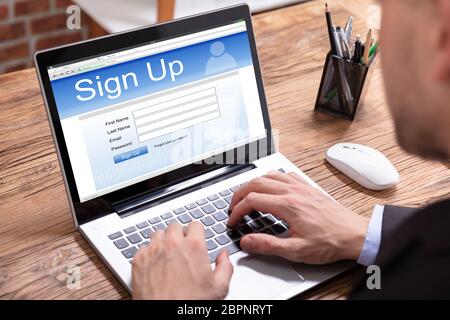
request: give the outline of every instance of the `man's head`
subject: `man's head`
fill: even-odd
[[[446,159],[450,159],[450,0],[381,0],[383,12],[380,37],[382,54],[382,65],[388,101],[395,123],[398,138],[400,143],[407,151],[427,157]]]

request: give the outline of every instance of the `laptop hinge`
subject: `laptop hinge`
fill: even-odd
[[[114,210],[122,217],[126,217],[133,214],[160,204],[202,188],[219,182],[229,178],[244,173],[257,167],[252,164],[245,164],[243,165],[229,165],[183,182],[166,188],[162,188],[155,191],[129,200],[114,204],[113,205]]]

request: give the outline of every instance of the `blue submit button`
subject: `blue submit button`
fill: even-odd
[[[148,153],[147,145],[142,147],[114,156],[113,159],[115,164],[143,155]]]

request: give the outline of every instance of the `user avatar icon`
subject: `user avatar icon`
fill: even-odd
[[[213,74],[223,72],[237,67],[237,63],[235,59],[230,54],[225,51],[225,46],[223,42],[217,41],[210,46],[210,50],[211,56],[207,62],[205,70],[205,74]]]

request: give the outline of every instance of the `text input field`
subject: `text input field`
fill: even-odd
[[[216,91],[214,87],[193,92],[192,89],[183,92],[179,92],[175,95],[169,95],[162,101],[155,104],[150,101],[146,103],[141,103],[142,108],[133,112],[137,132],[140,142],[142,142],[166,134],[173,132],[207,121],[220,117],[220,111]]]

